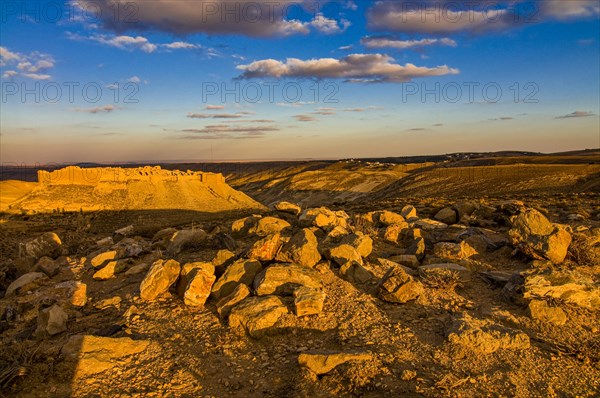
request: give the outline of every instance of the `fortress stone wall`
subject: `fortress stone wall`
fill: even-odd
[[[148,182],[194,180],[208,184],[213,184],[224,183],[225,179],[221,173],[210,173],[190,171],[183,172],[178,170],[172,171],[168,170],[164,170],[159,166],[148,166],[137,168],[119,168],[109,167],[83,168],[76,166],[69,166],[62,169],[56,170],[51,172],[43,170],[38,170],[38,183],[45,185],[96,185],[100,183],[124,183],[138,181],[150,181]]]

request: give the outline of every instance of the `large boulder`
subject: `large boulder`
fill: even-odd
[[[354,233],[344,236],[341,240],[341,244],[347,244],[355,248],[358,253],[363,257],[368,257],[371,253],[373,249],[373,242],[372,238],[358,231]]]
[[[379,295],[382,300],[394,303],[406,303],[419,297],[424,291],[423,285],[418,281],[417,281],[400,267],[394,267],[389,269],[380,281],[378,287],[378,291]]]
[[[276,233],[267,236],[257,241],[249,247],[245,255],[245,256],[249,258],[267,262],[273,260],[276,256],[280,249],[282,245],[282,241],[280,233]]]
[[[363,284],[370,281],[373,277],[370,271],[362,264],[355,261],[349,261],[340,267],[340,274],[347,280],[353,283]]]
[[[315,315],[322,312],[326,294],[321,290],[303,286],[294,290],[294,302],[296,315],[299,316]]]
[[[547,259],[557,264],[563,263],[572,240],[571,234],[567,230],[565,226],[551,223],[545,216],[535,209],[527,209],[522,213],[511,218],[512,228],[509,232],[509,236],[514,246],[526,255],[539,260]]]
[[[455,224],[458,220],[457,213],[454,209],[450,208],[445,208],[438,211],[434,217],[434,219],[444,223],[447,224]]]
[[[319,208],[312,208],[304,211],[299,218],[301,224],[308,227],[313,226],[320,228],[328,232],[338,226],[346,228],[349,217],[345,212],[335,212],[325,207],[321,207]]]
[[[250,336],[254,338],[260,338],[278,321],[281,316],[288,313],[287,307],[279,297],[275,296],[263,296],[261,297],[248,297],[233,308],[229,315],[229,327],[246,330]]]
[[[328,373],[338,366],[350,361],[368,361],[372,360],[372,354],[368,353],[348,353],[326,352],[320,351],[322,352],[301,353],[298,358],[298,362],[300,366],[309,370],[316,375],[322,375]]]
[[[347,244],[343,244],[338,246],[334,247],[329,250],[329,256],[330,260],[334,262],[340,266],[353,261],[358,263],[362,265],[363,263],[362,257],[358,251],[354,247]]]
[[[296,233],[287,243],[285,243],[276,257],[276,261],[293,263],[308,267],[314,267],[321,259],[321,255],[318,249],[318,242],[316,237],[310,229],[304,228]]]
[[[174,260],[161,260],[154,262],[141,284],[140,289],[140,297],[144,300],[152,301],[156,299],[161,295],[167,292],[171,286],[177,281],[180,273],[180,263]]]
[[[36,238],[25,243],[24,247],[25,255],[37,261],[39,258],[46,256],[54,259],[62,254],[62,244],[61,240],[56,233],[51,232],[47,232]]]
[[[217,300],[223,297],[230,295],[240,283],[250,286],[258,273],[262,270],[262,266],[260,262],[255,260],[240,259],[229,266],[223,274],[214,284],[212,288],[212,296]]]
[[[209,275],[215,275],[215,267],[213,263],[207,262],[191,262],[185,264],[181,269],[179,278],[177,282],[176,289],[178,295],[183,297],[188,285],[195,275],[194,271],[200,269]]]
[[[250,290],[248,286],[244,284],[239,284],[233,291],[232,293],[222,298],[218,301],[216,305],[217,311],[221,319],[227,319],[233,307],[251,295]]]
[[[292,295],[297,288],[302,286],[315,289],[319,289],[323,286],[319,272],[313,269],[293,264],[275,264],[268,267],[256,276],[254,283],[254,290],[258,296],[270,295],[274,294],[279,295]]]
[[[274,208],[279,211],[292,214],[298,216],[301,212],[301,207],[295,204],[288,202],[283,201],[274,205]]]
[[[259,219],[255,227],[249,231],[261,236],[265,236],[278,233],[282,231],[287,228],[291,227],[290,223],[282,219],[274,217],[266,217]]]
[[[399,240],[409,231],[409,225],[406,221],[401,223],[397,223],[387,226],[384,232],[383,237],[386,241],[394,243],[398,243]]]
[[[201,268],[195,268],[189,273],[187,278],[189,281],[186,287],[183,295],[184,303],[189,306],[193,306],[200,307],[204,305],[211,293],[211,289],[216,278],[214,275]]]
[[[377,225],[384,226],[389,226],[395,224],[401,224],[405,223],[405,218],[401,215],[390,211],[384,210],[386,211],[379,211],[375,213],[373,218]]]

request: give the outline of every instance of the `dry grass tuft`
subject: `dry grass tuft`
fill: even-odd
[[[425,271],[424,276],[424,283],[430,287],[435,289],[451,291],[458,287],[462,286],[461,281],[461,276],[457,271],[448,269],[439,268],[436,268]]]
[[[579,265],[584,266],[591,266],[596,264],[600,264],[600,246],[592,244],[592,240],[584,234],[573,234],[573,240],[569,248],[568,254],[568,258]]]

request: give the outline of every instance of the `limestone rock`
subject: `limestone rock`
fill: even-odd
[[[534,209],[527,209],[522,213],[511,218],[512,228],[508,233],[513,245],[525,254],[535,259],[547,259],[557,264],[562,263],[566,257],[568,249],[572,239],[571,235],[564,226],[556,224],[552,224],[547,218],[538,211]]]
[[[94,273],[93,279],[98,280],[107,280],[115,277],[116,274],[123,272],[126,268],[126,262],[121,260],[111,261],[105,266],[101,269]]]
[[[376,212],[374,218],[378,225],[389,226],[395,224],[401,224],[405,223],[405,218],[399,214],[389,211],[385,210],[385,211]]]
[[[389,269],[392,268],[399,268],[401,269],[409,275],[412,276],[417,276],[418,272],[414,269],[410,268],[406,266],[395,262],[389,259],[379,258],[378,257],[378,261],[382,267]]]
[[[318,242],[316,237],[310,229],[304,228],[296,233],[288,242],[284,244],[280,251],[277,255],[276,260],[282,262],[286,262],[298,264],[307,267],[314,267],[321,259],[321,255],[318,249]]]
[[[174,260],[161,260],[154,262],[140,286],[140,297],[144,300],[152,301],[156,299],[161,295],[168,291],[171,286],[175,283],[179,276],[180,270],[181,268],[180,263]]]
[[[214,284],[212,288],[212,296],[217,300],[223,297],[230,295],[240,283],[250,286],[253,282],[257,274],[262,270],[262,266],[260,262],[255,260],[240,259],[229,266],[224,273]]]
[[[426,246],[424,238],[420,237],[418,237],[413,239],[408,248],[406,251],[406,254],[411,255],[415,255],[418,260],[422,261],[425,255]]]
[[[213,274],[208,272],[203,268],[194,268],[188,275],[189,282],[186,287],[183,295],[184,303],[189,306],[203,306],[211,293],[211,289],[216,278]]]
[[[258,220],[256,227],[249,231],[261,236],[265,236],[278,233],[287,228],[290,228],[291,226],[288,222],[282,219],[274,217],[265,217]]]
[[[564,325],[567,321],[567,316],[563,310],[559,307],[553,307],[549,306],[545,300],[532,300],[528,306],[528,311],[531,318],[544,322],[552,323],[558,325]]]
[[[384,239],[389,242],[396,243],[399,241],[403,234],[407,232],[409,228],[409,224],[406,222],[401,223],[397,223],[389,225],[385,230],[384,235]]]
[[[404,303],[416,299],[422,294],[424,290],[421,282],[414,280],[413,277],[400,268],[395,267],[389,269],[382,279],[380,280],[378,288],[379,295],[382,300],[394,303]]]
[[[66,360],[76,362],[76,366],[74,374],[74,378],[85,378],[105,371],[113,368],[123,362],[125,358],[142,352],[150,345],[149,341],[141,340],[133,340],[127,337],[121,338],[115,338],[91,336],[87,335],[76,335],[70,337],[66,344],[62,348],[61,353]]]
[[[84,307],[87,302],[87,284],[77,281],[73,282],[73,288],[70,294],[70,302],[73,306],[78,307]]]
[[[26,256],[37,260],[45,256],[55,259],[62,254],[62,242],[56,233],[51,232],[47,232],[36,238],[25,243],[24,247]]]
[[[357,231],[355,233],[347,235],[342,238],[341,243],[350,245],[350,246],[354,247],[361,257],[367,257],[371,254],[373,247],[373,240],[369,236]]]
[[[316,289],[320,289],[322,285],[321,277],[319,272],[313,269],[293,264],[275,264],[268,267],[256,276],[254,283],[254,290],[258,296],[270,295],[274,294],[279,295],[292,295],[295,289],[302,286]]]
[[[209,275],[214,275],[215,271],[215,268],[213,264],[208,262],[192,262],[190,263],[186,263],[181,269],[178,281],[177,280],[176,290],[177,294],[181,297],[183,297],[188,285],[193,277],[194,276],[192,272],[197,269],[201,269]]]
[[[449,226],[448,225],[442,222],[434,220],[428,219],[420,219],[412,223],[412,227],[421,229],[425,231],[432,231],[445,229]]]
[[[60,265],[54,260],[49,257],[43,256],[37,263],[34,269],[36,271],[40,271],[49,277],[54,276],[59,273],[60,269]]]
[[[36,334],[40,336],[47,334],[51,336],[58,334],[67,330],[67,325],[68,315],[59,305],[55,304],[54,305],[41,311],[38,316]]]
[[[373,276],[370,271],[361,264],[355,261],[349,261],[340,267],[340,274],[347,280],[353,283],[363,284],[371,280]]]
[[[461,201],[463,202],[459,202],[455,203],[453,207],[457,214],[456,215],[458,220],[462,220],[464,216],[471,216],[479,206],[477,202]]]
[[[206,240],[207,236],[206,232],[201,229],[190,229],[186,230],[182,230],[178,231],[172,236],[167,245],[167,250],[172,256],[179,253],[186,248],[195,246],[200,244]]]
[[[118,254],[116,250],[113,250],[109,251],[103,252],[93,257],[90,262],[93,267],[95,268],[99,268],[111,261],[118,259]]]
[[[345,353],[323,352],[313,352],[311,353],[303,353],[299,355],[298,360],[299,365],[309,370],[317,375],[322,375],[328,373],[338,366],[350,361],[368,361],[372,359],[372,355],[369,353]]]
[[[215,267],[215,274],[220,276],[229,265],[235,261],[236,254],[228,249],[223,249],[218,251],[212,261],[212,262]]]
[[[258,221],[261,217],[261,216],[256,215],[251,216],[236,220],[232,224],[231,230],[233,235],[238,237],[247,235],[255,228]]]
[[[404,217],[407,220],[409,220],[417,218],[417,211],[415,207],[411,205],[405,205],[400,212],[400,215]]]
[[[294,302],[296,315],[299,316],[315,315],[321,313],[323,309],[323,306],[326,295],[323,291],[303,286],[294,290]]]
[[[477,250],[467,243],[467,242],[463,241],[459,243],[445,242],[441,242],[434,245],[434,255],[443,258],[458,260],[463,260],[471,257],[478,254]]]
[[[31,272],[23,275],[11,283],[8,287],[5,293],[5,297],[10,297],[17,294],[23,293],[37,287],[36,281],[47,279],[47,277],[44,273],[38,272]]]
[[[222,298],[218,301],[216,305],[219,316],[223,319],[227,319],[230,313],[232,308],[240,302],[249,297],[251,293],[249,287],[244,284],[239,284],[233,291],[232,293]]]
[[[500,349],[508,349],[521,350],[530,348],[530,340],[527,334],[506,328],[496,324],[491,321],[475,319],[466,314],[461,318],[457,319],[452,327],[448,336],[449,342],[466,350],[482,354],[490,354],[495,352]]]
[[[259,240],[249,247],[245,255],[245,256],[249,258],[254,259],[261,261],[272,261],[276,256],[280,249],[282,245],[281,235],[278,233],[274,233],[276,234],[269,235]]]
[[[283,201],[276,204],[275,204],[274,208],[279,211],[292,214],[298,216],[301,212],[301,207],[295,204],[288,202]]]
[[[229,318],[229,326],[232,328],[242,328],[247,331],[250,336],[254,338],[259,338],[278,321],[281,316],[288,313],[288,309],[278,296],[263,296],[261,297],[248,297],[233,308],[230,313]]]
[[[128,237],[133,235],[135,230],[135,229],[133,225],[128,225],[128,226],[121,228],[115,231],[114,232],[115,235],[120,235],[124,237]]]
[[[458,219],[457,217],[457,213],[454,209],[450,208],[445,208],[441,210],[434,216],[434,219],[444,223],[447,224],[454,224],[456,223]]]
[[[551,298],[560,299],[572,304],[582,307],[596,310],[600,308],[600,287],[591,279],[575,272],[565,271],[562,272],[556,271],[549,273],[528,276],[525,280],[523,297],[526,299]]]
[[[348,216],[343,212],[335,212],[325,207],[318,208],[312,208],[304,211],[299,218],[300,223],[305,226],[314,226],[322,229],[328,232],[338,226],[345,228],[347,227]]]
[[[329,249],[329,258],[333,261],[340,266],[342,266],[347,263],[354,261],[362,265],[363,261],[361,256],[355,248],[347,244],[342,244],[342,245]]]

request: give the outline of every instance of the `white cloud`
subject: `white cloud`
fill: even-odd
[[[247,113],[243,112],[239,112],[234,114],[228,113],[209,114],[197,113],[188,113],[187,116],[188,118],[197,119],[234,119],[241,118],[247,115]]]
[[[137,83],[136,84],[141,82],[141,79],[137,76],[133,75],[135,76],[133,76],[128,79],[127,78],[127,82],[133,83]]]
[[[140,50],[146,53],[153,53],[159,49],[174,50],[184,50],[199,49],[203,48],[201,45],[180,41],[169,43],[152,43],[150,40],[143,36],[132,36],[122,35],[118,36],[101,34],[94,34],[90,36],[83,36],[69,32],[68,31],[67,36],[70,40],[81,41],[91,41],[116,48],[129,51]]]
[[[211,104],[205,106],[206,111],[207,110],[221,110],[225,109],[225,106],[223,105],[209,105]]]
[[[5,47],[0,47],[0,66],[4,67],[9,66],[18,70],[12,70],[8,71],[3,74],[3,78],[11,78],[19,76],[35,80],[47,80],[51,78],[51,74],[46,73],[55,66],[55,61],[50,55],[37,52],[33,52],[28,54],[24,54],[10,51]]]
[[[174,42],[167,44],[162,44],[161,46],[165,48],[172,49],[198,49],[202,46],[195,44],[179,41],[176,42]]]
[[[107,104],[102,106],[90,108],[75,108],[74,111],[94,114],[101,113],[109,113],[119,109],[121,108],[111,104]]]
[[[332,34],[341,33],[345,31],[351,24],[348,20],[342,19],[339,24],[335,19],[330,19],[326,17],[321,13],[317,13],[315,17],[309,24],[313,27],[318,31],[325,34]]]
[[[427,46],[440,45],[455,47],[457,46],[457,42],[449,38],[440,38],[413,40],[402,40],[384,37],[366,37],[361,40],[361,43],[367,48],[393,48],[401,50],[415,48],[422,48]]]
[[[444,65],[433,68],[419,67],[412,64],[401,65],[394,63],[394,59],[388,55],[378,54],[352,54],[340,59],[328,58],[305,60],[290,58],[283,62],[272,59],[261,60],[253,62],[247,65],[240,65],[236,68],[243,71],[241,78],[255,78],[266,77],[283,78],[287,77],[326,78],[338,78],[345,79],[351,82],[406,82],[415,78],[453,74],[458,74],[459,70]]]
[[[302,115],[297,115],[293,116],[297,121],[302,122],[313,122],[318,120],[318,119],[312,116],[308,115],[300,114]]]

